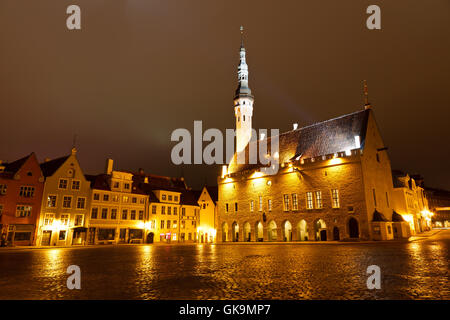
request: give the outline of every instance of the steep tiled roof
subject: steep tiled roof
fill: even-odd
[[[360,147],[364,149],[365,138],[370,109],[366,109],[329,120],[284,133],[279,135],[279,164],[283,163],[300,156],[300,158],[309,158],[341,152],[350,149],[355,149],[355,136],[360,136]],[[249,147],[259,142],[255,141],[249,143],[246,149],[246,164],[242,165],[236,165],[236,155],[235,155],[228,171],[233,172],[245,170],[260,166],[261,164],[250,165],[248,162]],[[267,149],[270,153],[271,145],[271,138],[267,137]],[[256,145],[255,150],[258,150]]]
[[[111,176],[107,174],[101,174],[97,175],[85,175],[86,179],[91,183],[91,188],[94,189],[100,190],[111,191]],[[148,194],[133,182],[132,187],[132,192],[130,193],[139,194]]]
[[[14,176],[20,169],[24,164],[33,154],[33,153],[30,154],[22,158],[17,160],[10,163],[3,163],[2,165],[5,167],[3,172],[0,173],[0,177],[5,178],[13,178]]]
[[[41,164],[40,165],[44,177],[48,177],[53,175],[65,162],[70,156],[65,156],[56,159],[45,162]]]
[[[198,200],[201,193],[201,191],[193,190],[184,190],[181,195],[180,202],[183,206],[184,205],[198,206]]]

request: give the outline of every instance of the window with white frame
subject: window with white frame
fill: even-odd
[[[307,192],[306,195],[306,208],[309,209],[313,209],[313,193],[311,192]]]
[[[315,191],[316,204],[316,208],[319,209],[323,207],[322,198],[322,194],[320,190],[319,191]]]
[[[81,182],[78,180],[72,180],[72,190],[80,190]]]
[[[290,205],[289,196],[288,194],[284,194],[283,197],[283,202],[284,206],[283,207],[284,211],[289,211],[290,209]]]
[[[79,214],[75,216],[74,225],[75,226],[81,226],[83,223],[83,215],[79,215]]]
[[[86,203],[86,198],[82,197],[78,197],[77,199],[77,203],[76,208],[79,209],[85,209]]]
[[[21,186],[20,189],[19,196],[24,197],[25,197],[29,198],[34,196],[35,188],[31,186]]]
[[[298,210],[298,197],[296,193],[292,194],[292,210]]]
[[[54,216],[54,214],[48,213],[46,215],[45,213],[44,220],[44,226],[49,226],[53,224]]]
[[[63,208],[71,208],[72,201],[72,197],[70,196],[64,196],[63,199]]]
[[[57,196],[55,195],[48,195],[47,200],[47,207],[51,208],[55,208],[57,203]]]
[[[108,213],[108,209],[106,208],[102,208],[101,215],[101,219],[107,219]]]
[[[61,189],[67,189],[68,185],[68,180],[66,179],[59,179],[59,183],[58,188]]]
[[[335,208],[339,208],[340,206],[339,196],[339,192],[338,189],[333,189],[331,190],[332,194],[332,207]]]
[[[97,219],[98,217],[98,208],[94,208],[96,207],[92,208],[91,213],[91,219]]]
[[[69,226],[69,222],[70,218],[69,214],[62,214],[61,217],[61,225],[64,226]]]
[[[16,217],[28,217],[31,215],[32,207],[33,206],[23,205],[17,205],[16,210]]]

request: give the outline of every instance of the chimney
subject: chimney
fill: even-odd
[[[111,175],[113,170],[113,159],[108,158],[106,161],[105,173],[109,175]]]

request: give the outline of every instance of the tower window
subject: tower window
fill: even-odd
[[[245,114],[243,117],[243,121],[245,122]]]

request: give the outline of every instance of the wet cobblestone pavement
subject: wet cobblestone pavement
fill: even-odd
[[[296,299],[450,299],[449,273],[450,230],[446,230],[429,239],[411,242],[357,244],[318,244],[184,245],[170,245],[107,246],[103,247],[8,250],[0,250],[0,299]],[[366,286],[366,268],[374,264],[380,266],[382,279],[380,290],[368,290]],[[67,267],[73,264],[81,267],[81,290],[70,290],[66,288]]]

